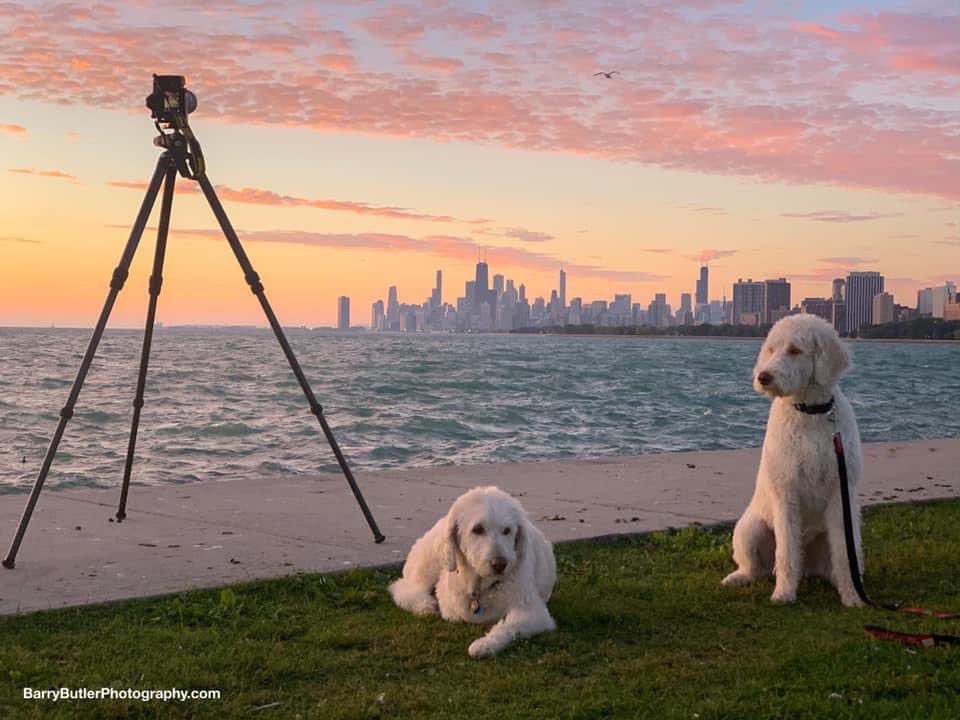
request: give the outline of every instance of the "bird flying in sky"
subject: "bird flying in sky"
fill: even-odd
[[[616,70],[607,72],[602,71],[594,73],[594,77],[602,75],[610,80],[615,75],[621,74]]]

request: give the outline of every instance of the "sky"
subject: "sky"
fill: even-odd
[[[396,284],[401,302],[422,304],[443,269],[443,301],[456,303],[482,251],[494,273],[526,285],[528,297],[549,296],[565,268],[568,298],[609,299],[622,292],[645,304],[662,291],[676,307],[681,292],[693,292],[701,260],[711,265],[711,298],[729,297],[736,279],[787,277],[795,300],[829,294],[830,280],[853,270],[880,270],[897,302],[914,306],[917,289],[960,278],[960,12],[957,1],[530,0],[526,2],[289,2],[277,0],[56,3],[0,1],[0,325],[93,326],[156,161],[155,130],[143,102],[155,73],[184,74],[200,105],[189,121],[204,148],[208,172],[283,324],[315,326],[335,324],[337,297],[351,296],[353,323],[369,324],[370,305]],[[158,318],[166,324],[266,324],[196,184],[179,179]],[[113,327],[142,327],[158,206],[112,317]]]

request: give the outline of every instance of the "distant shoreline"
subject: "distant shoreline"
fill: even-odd
[[[344,331],[327,328],[312,328],[301,326],[284,326],[285,331],[341,333],[345,335],[362,336],[387,335],[461,337],[534,337],[539,336],[607,339],[662,340],[704,341],[718,340],[727,341],[762,341],[764,336],[717,335],[637,334],[550,332],[511,332],[455,333],[438,332],[410,333],[395,331],[376,332]],[[930,344],[937,345],[960,345],[959,339],[890,338],[843,338],[849,342],[858,343]],[[241,325],[174,325],[156,328],[167,331],[188,330],[210,330],[234,332],[251,331],[271,331],[269,326]],[[92,327],[63,326],[59,327],[39,326],[0,326],[0,331],[11,330],[72,330],[93,331]],[[136,332],[142,331],[142,327],[114,327],[106,331]]]
[[[537,336],[564,337],[632,339],[641,340],[649,339],[658,340],[670,339],[687,341],[692,340],[698,341],[711,340],[734,341],[764,341],[762,336],[689,335],[659,334],[565,333],[557,333],[543,332],[541,333],[487,333],[493,335]],[[844,340],[857,343],[887,343],[910,344],[960,344],[960,340],[952,339],[879,338],[843,338]]]

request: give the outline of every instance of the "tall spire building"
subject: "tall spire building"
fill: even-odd
[[[474,290],[474,302],[473,313],[480,313],[483,303],[489,304],[491,311],[494,311],[496,304],[495,292],[490,288],[489,281],[488,266],[485,261],[479,261],[476,266]]]
[[[703,305],[709,303],[708,278],[709,271],[707,265],[702,265],[700,269],[700,276],[696,283],[696,305]]]
[[[442,305],[442,270],[436,270],[436,285],[431,296],[431,303],[436,310]]]

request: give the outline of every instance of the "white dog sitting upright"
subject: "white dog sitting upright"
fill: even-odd
[[[495,487],[480,487],[468,491],[456,500],[448,513],[414,544],[404,564],[402,577],[390,586],[391,595],[399,607],[420,615],[438,613],[446,620],[482,624],[495,623],[488,633],[471,644],[468,651],[473,658],[495,655],[515,640],[555,629],[556,625],[546,606],[556,581],[556,566],[552,545],[531,522],[517,500]]]
[[[760,351],[754,372],[754,389],[773,398],[753,498],[733,531],[733,558],[739,568],[722,580],[725,585],[740,585],[775,574],[775,589],[770,599],[776,603],[793,603],[802,576],[820,576],[832,582],[845,606],[863,606],[853,584],[846,551],[838,465],[833,443],[834,432],[841,432],[847,463],[855,544],[861,571],[863,567],[860,533],[859,501],[856,490],[863,468],[859,434],[853,408],[836,383],[851,364],[850,353],[831,325],[815,315],[805,314],[786,317],[773,326]]]

